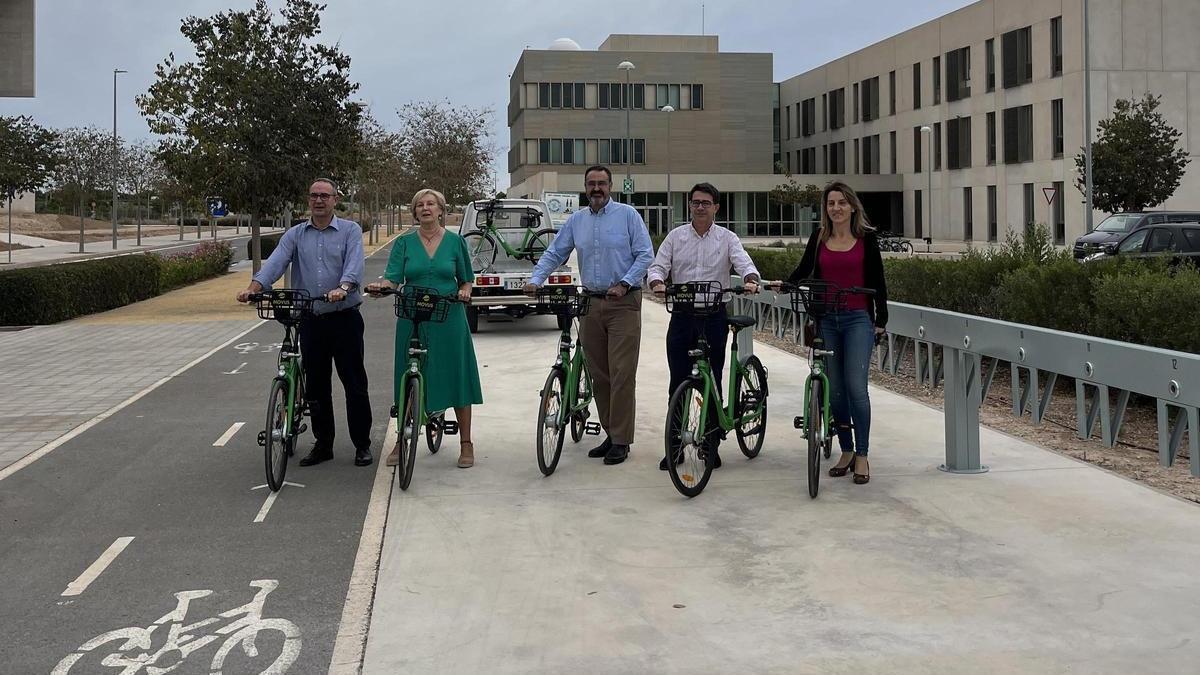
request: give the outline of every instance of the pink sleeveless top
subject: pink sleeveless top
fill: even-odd
[[[818,258],[822,279],[831,282],[844,289],[852,287],[862,287],[865,283],[865,246],[860,238],[849,251],[833,251],[824,244],[819,247]],[[868,310],[868,297],[859,294],[847,296],[845,310]]]

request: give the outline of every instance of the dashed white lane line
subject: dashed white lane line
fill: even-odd
[[[68,585],[61,595],[66,596],[77,596],[84,592],[88,587],[116,558],[135,538],[130,536],[117,538],[102,555],[78,577]]]
[[[268,513],[275,501],[277,497],[284,487],[290,486],[302,488],[306,486],[288,481],[285,481],[279,492],[269,492],[268,496],[253,521],[255,523],[260,523],[264,521]],[[266,484],[253,487],[252,490],[256,490],[268,487]]]
[[[213,447],[224,447],[232,437],[244,426],[245,422],[236,422],[213,443]]]

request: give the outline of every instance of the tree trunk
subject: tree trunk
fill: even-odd
[[[85,253],[84,228],[84,208],[83,197],[81,193],[79,201],[80,230],[79,249],[79,253]]]
[[[253,273],[257,274],[261,267],[262,263],[261,253],[260,220],[261,216],[257,210],[253,210],[250,216],[251,244],[251,251],[252,267]]]

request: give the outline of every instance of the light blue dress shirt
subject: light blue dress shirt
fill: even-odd
[[[354,284],[353,288],[342,302],[331,303],[320,300],[314,303],[314,314],[324,314],[357,306],[362,303],[361,284],[365,256],[362,241],[362,230],[356,222],[334,217],[329,226],[322,230],[312,225],[311,221],[306,221],[287,230],[272,253],[254,277],[264,288],[268,288],[283,275],[289,264],[292,268],[291,287],[306,290],[315,299],[337,288],[344,282]]]
[[[578,210],[568,218],[545,253],[541,257],[530,280],[534,285],[542,286],[549,275],[566,261],[573,249],[578,251],[579,271],[582,285],[590,291],[604,291],[624,280],[632,287],[640,287],[654,254],[647,228],[641,217],[633,207],[610,200],[596,213],[589,207]]]

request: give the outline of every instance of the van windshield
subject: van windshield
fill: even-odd
[[[536,227],[540,225],[538,217],[534,215],[525,207],[506,208],[502,207],[495,209],[492,215],[494,227],[500,229]],[[486,225],[488,216],[487,211],[481,210],[476,213],[476,225],[481,229]]]
[[[1106,232],[1127,232],[1139,219],[1143,217],[1143,214],[1118,214],[1110,216],[1100,223],[1095,230]]]

